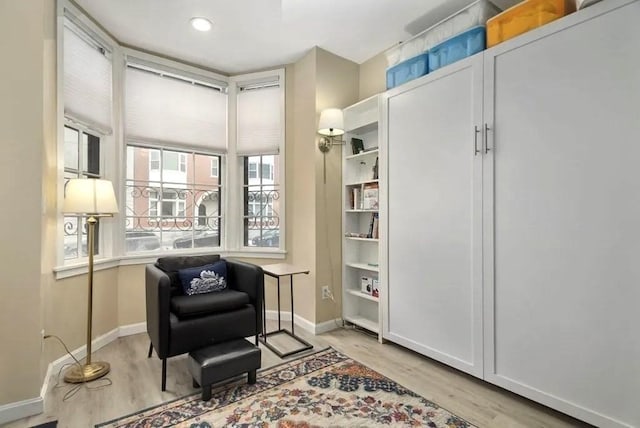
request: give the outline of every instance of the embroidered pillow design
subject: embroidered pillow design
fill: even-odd
[[[190,287],[187,291],[188,295],[205,293],[222,290],[226,288],[226,282],[225,278],[214,271],[204,270],[200,274],[200,278],[193,278],[190,283]]]
[[[220,261],[213,264],[198,267],[183,269],[178,271],[178,275],[182,284],[185,295],[192,295],[220,291],[227,288],[226,275],[226,261]]]

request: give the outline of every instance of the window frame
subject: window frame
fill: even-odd
[[[240,87],[257,85],[270,82],[278,81],[280,89],[280,111],[282,127],[280,133],[278,153],[264,153],[263,155],[273,154],[278,158],[278,176],[272,171],[271,176],[278,187],[280,208],[279,217],[279,247],[258,247],[245,245],[244,234],[244,196],[233,206],[235,208],[233,225],[236,233],[236,247],[240,252],[268,254],[286,254],[286,248],[286,171],[286,154],[285,133],[286,129],[285,112],[286,82],[285,70],[282,68],[269,71],[234,76],[230,77],[230,93],[233,104],[228,108],[237,114],[237,97],[240,92]],[[244,160],[245,156],[236,154],[237,140],[229,143],[236,161],[230,163],[229,169],[235,182],[231,188],[236,189],[240,194],[244,195]],[[230,124],[234,131],[233,135],[237,135],[237,121],[235,116]],[[260,178],[260,171],[256,171],[256,178]]]
[[[210,177],[213,178],[219,178],[220,164],[219,158],[213,158],[211,159],[210,172]]]
[[[67,167],[65,163],[66,157],[66,137],[64,137],[62,143],[63,149],[63,160],[62,164],[63,176],[63,188],[66,188],[67,176],[73,174],[73,178],[81,178],[85,179],[92,178],[99,179],[104,178],[104,174],[103,143],[105,136],[94,130],[73,121],[71,117],[67,116],[63,125],[63,137],[66,129],[71,129],[77,133],[77,145],[76,149],[77,161],[76,168]],[[63,252],[62,256],[65,264],[71,264],[80,260],[88,259],[88,255],[82,255],[83,235],[85,235],[83,226],[86,221],[86,216],[78,215],[66,215],[62,213],[63,241],[67,235],[64,231],[67,223],[64,219],[74,218],[76,225],[76,243],[77,253],[75,257],[67,258],[64,249],[64,241],[63,244]],[[90,172],[88,166],[90,162],[89,149],[90,142],[87,139],[87,165],[85,165],[84,158],[84,142],[85,136],[97,138],[98,142],[98,173]],[[94,257],[98,258],[102,256],[102,244],[103,238],[100,225],[100,219],[98,219],[94,244]]]
[[[248,179],[257,179],[259,178],[258,169],[258,164],[253,162],[249,162],[249,164],[247,170]]]
[[[159,171],[161,168],[161,157],[160,153],[162,153],[158,150],[150,150],[149,155],[149,170],[152,171]],[[156,168],[153,166],[157,164]]]
[[[144,183],[149,186],[159,185],[148,192],[156,194],[155,198],[148,197],[148,220],[153,218],[159,221],[169,218],[177,222],[191,220],[192,239],[201,228],[199,209],[200,205],[193,201],[192,216],[187,216],[187,209],[188,197],[181,198],[175,185],[182,184],[164,180],[164,165],[160,164],[159,179],[151,180],[150,176]],[[173,248],[169,250],[162,249],[162,234],[160,235],[161,245],[159,249],[154,251],[135,252],[128,252],[123,248],[123,257],[157,256],[168,255],[174,253],[191,253],[214,249],[219,252],[224,249],[224,240],[226,232],[224,228],[225,216],[228,215],[224,208],[224,196],[227,191],[223,178],[218,177],[217,184],[205,193],[215,192],[219,194],[218,204],[223,208],[217,210],[218,232],[219,246],[210,247]],[[134,140],[126,140],[125,149],[126,154],[129,147],[149,150],[149,153],[156,152],[160,153],[160,159],[164,159],[164,152],[177,152],[179,159],[183,159],[188,179],[187,164],[188,157],[192,157],[194,168],[197,156],[211,156],[218,160],[218,165],[224,165],[224,154],[198,149],[192,149],[147,142],[141,143]],[[144,218],[146,216],[139,216],[129,215],[128,197],[124,196],[123,224],[121,239],[125,240],[127,231],[126,224],[128,219]],[[129,168],[127,155],[125,155],[124,161],[123,192],[127,194],[129,183],[139,184],[144,181],[126,178]],[[184,182],[185,190],[190,191],[196,189],[198,182],[194,170],[192,182]],[[164,215],[164,203],[172,203],[172,215]],[[166,198],[165,195],[170,192],[176,192],[176,198]],[[170,169],[171,173],[177,170]],[[151,214],[153,209],[156,214]]]
[[[90,19],[73,3],[68,0],[61,0],[56,4],[56,92],[56,158],[57,162],[56,173],[56,225],[53,234],[56,238],[54,258],[55,272],[61,269],[81,273],[87,272],[88,257],[80,254],[77,258],[65,259],[64,248],[64,221],[65,215],[61,212],[64,201],[65,175],[65,146],[64,131],[66,126],[99,138],[99,169],[101,178],[111,180],[118,196],[119,183],[116,164],[117,142],[116,136],[121,125],[117,113],[119,80],[116,69],[120,52],[120,48],[117,42]],[[78,35],[89,43],[101,48],[104,54],[111,62],[111,132],[107,133],[100,125],[88,123],[72,114],[65,114],[64,91],[64,34],[67,23],[71,24]],[[100,223],[96,233],[98,244],[98,252],[95,256],[95,264],[101,264],[105,261],[113,258],[118,242],[114,240],[119,225],[116,217]]]
[[[243,170],[243,185],[242,189],[243,201],[243,223],[242,238],[244,247],[253,249],[257,248],[261,249],[280,248],[280,243],[277,247],[265,246],[258,246],[250,245],[248,235],[249,230],[259,230],[259,236],[262,240],[265,232],[277,230],[279,237],[282,227],[280,220],[280,212],[283,210],[279,204],[281,192],[281,186],[275,179],[274,173],[276,162],[279,162],[279,155],[275,154],[259,155],[242,156]],[[278,212],[277,221],[278,228],[266,228],[262,226],[264,219],[270,219]],[[257,165],[257,171],[261,172],[257,177],[252,179],[250,175],[250,165]],[[255,223],[259,218],[260,227],[251,229],[248,225],[252,218]],[[263,177],[262,172],[265,166],[269,166],[268,170],[270,171],[269,177]],[[259,195],[259,199],[249,197],[250,193],[255,193],[258,188]],[[264,157],[273,157],[273,163],[265,162]],[[278,201],[278,211],[273,208],[276,200]],[[271,192],[277,192],[278,197],[274,198]],[[258,157],[260,160],[256,163],[251,161]],[[271,181],[271,183],[265,183],[265,181]],[[254,180],[253,184],[250,180]]]
[[[260,174],[261,179],[265,180],[274,180],[274,170],[275,168],[270,164],[261,163]],[[265,167],[269,167],[265,169],[267,169],[267,175],[266,178],[264,172]]]

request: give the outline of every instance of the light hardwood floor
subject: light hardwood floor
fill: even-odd
[[[588,425],[484,382],[396,345],[388,343],[380,344],[373,338],[362,332],[349,329],[339,329],[315,337],[297,328],[296,332],[315,345],[315,350],[331,346],[346,355],[370,367],[479,427],[545,427],[580,427]],[[104,388],[91,390],[83,388],[67,401],[63,401],[63,397],[70,389],[69,384],[56,388],[57,373],[53,374],[45,401],[45,413],[11,423],[6,428],[28,427],[52,420],[59,420],[58,427],[88,427],[196,392],[192,385],[185,356],[169,359],[167,371],[167,392],[160,392],[161,361],[156,357],[146,358],[149,342],[145,333],[121,338],[94,353],[94,359],[111,362],[112,370],[108,376],[114,384]],[[270,367],[283,361],[262,345],[262,367]]]

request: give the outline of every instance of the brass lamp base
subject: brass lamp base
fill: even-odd
[[[64,378],[65,382],[74,383],[78,383],[89,382],[99,378],[107,374],[110,370],[110,364],[106,362],[90,362],[92,363],[79,366],[75,365],[66,372]]]

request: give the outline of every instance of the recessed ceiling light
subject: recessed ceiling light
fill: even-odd
[[[195,17],[190,20],[191,24],[196,30],[205,32],[210,30],[212,26],[212,22],[209,20],[205,18],[201,17]]]

